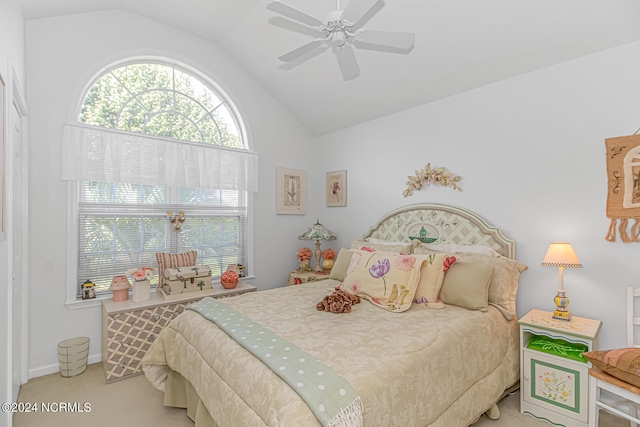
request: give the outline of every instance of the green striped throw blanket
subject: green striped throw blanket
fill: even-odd
[[[363,425],[362,405],[360,397],[346,380],[332,369],[306,352],[239,312],[220,300],[208,297],[186,307],[213,322],[249,352],[258,358],[300,395],[323,426],[332,427],[359,427]]]

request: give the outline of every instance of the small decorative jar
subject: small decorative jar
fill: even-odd
[[[126,276],[122,275],[114,277],[112,281],[109,290],[113,291],[113,295],[112,299],[117,302],[122,301],[128,300],[129,296],[129,288],[131,288],[130,282]]]
[[[227,271],[221,275],[221,282],[222,286],[226,289],[232,289],[236,287],[238,283],[238,274],[234,271]]]

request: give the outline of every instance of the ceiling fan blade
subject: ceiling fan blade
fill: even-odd
[[[410,49],[414,46],[415,38],[415,34],[411,33],[368,30],[361,30],[356,35],[356,40],[360,41],[364,43],[388,47],[406,50]]]
[[[342,47],[338,48],[336,52],[337,58],[342,74],[344,80],[351,80],[359,76],[360,69],[357,62],[355,55],[351,46],[349,45],[343,45]]]
[[[307,14],[284,3],[278,1],[274,1],[267,4],[267,9],[280,14],[291,19],[301,22],[312,27],[322,26],[323,22],[318,19]]]
[[[284,62],[288,62],[292,61],[317,48],[322,46],[324,42],[323,38],[312,41],[293,50],[279,57],[280,60]]]
[[[353,25],[354,25],[367,14],[367,12],[380,0],[350,0],[343,12],[342,17],[343,20]]]

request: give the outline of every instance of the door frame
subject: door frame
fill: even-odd
[[[18,357],[21,362],[19,374],[20,385],[25,384],[28,380],[29,342],[29,318],[28,314],[29,288],[29,253],[28,249],[29,233],[29,222],[28,197],[29,179],[28,157],[29,149],[28,126],[27,120],[28,112],[21,84],[13,66],[9,61],[8,66],[8,84],[10,88],[7,92],[7,118],[8,126],[20,126],[21,141],[13,141],[13,131],[7,131],[7,159],[11,165],[7,171],[7,176],[11,177],[9,182],[5,182],[8,198],[11,202],[7,205],[8,225],[12,225],[14,212],[18,212],[25,218],[21,232],[22,261],[19,267],[21,269],[22,287],[20,306],[13,308],[20,310],[20,324],[18,330],[12,321],[12,334],[19,335],[20,349],[12,349],[11,360],[11,379],[13,384],[13,358]],[[14,206],[13,155],[15,144],[21,144],[22,196],[22,206]],[[15,233],[11,232],[9,236],[9,265],[11,280],[14,274],[13,267],[13,249]],[[13,107],[17,111],[19,118],[19,123],[13,123],[11,119]],[[17,401],[18,393],[12,384],[12,401]],[[13,290],[12,279],[10,285]]]

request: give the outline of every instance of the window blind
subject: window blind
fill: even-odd
[[[214,279],[219,277],[229,264],[246,264],[247,234],[247,219],[246,192],[195,188],[180,188],[86,181],[81,181],[80,186],[78,213],[78,297],[82,294],[82,284],[87,279],[95,283],[97,293],[106,292],[114,276],[125,274],[127,270],[144,266],[157,268],[155,253],[160,252],[177,253],[192,250],[198,251],[197,265],[209,265]],[[177,212],[184,211],[186,217],[180,232],[175,231],[167,216],[167,211]],[[159,273],[156,269],[152,283],[157,285],[157,277]]]

